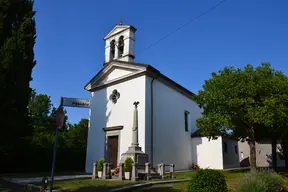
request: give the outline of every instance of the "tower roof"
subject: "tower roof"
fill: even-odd
[[[117,24],[116,24],[112,30],[104,37],[104,41],[105,40],[124,31],[129,29],[135,32],[137,29],[134,27],[129,25]]]

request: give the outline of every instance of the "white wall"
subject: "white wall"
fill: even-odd
[[[209,141],[208,138],[204,137],[194,137],[196,138],[192,138],[192,162],[196,163],[198,164],[200,168],[223,169],[223,165],[222,146],[222,137],[218,137],[218,139]]]
[[[117,46],[118,44],[119,39],[122,35],[124,38],[124,44],[123,57],[119,58],[118,57],[118,50],[116,45],[115,48],[115,55],[114,60],[118,59],[118,60],[130,62],[133,62],[133,58],[127,55],[130,55],[128,54],[134,55],[134,50],[135,32],[131,29],[125,30],[118,34],[116,33],[124,29],[121,27],[119,27],[112,33],[117,35],[107,38],[106,40],[105,45],[105,62],[109,62],[110,60],[110,50],[111,50],[110,46],[110,42],[114,39]]]
[[[239,167],[240,165],[239,158],[239,154],[238,141],[229,139],[227,138],[222,138],[223,146],[224,149],[224,141],[227,145],[227,149],[226,153],[223,149],[223,162],[224,169],[231,168]]]
[[[118,152],[119,160],[122,153],[126,152],[131,143],[132,139],[132,135],[133,115],[134,108],[133,101],[138,101],[141,103],[138,105],[139,129],[139,143],[143,150],[145,150],[145,86],[146,80],[145,76],[143,76],[115,85],[93,92],[95,93],[91,100],[91,107],[90,126],[88,132],[87,152],[86,159],[86,172],[92,173],[92,167],[94,162],[104,157],[104,145],[105,133],[102,128],[106,127],[119,126],[121,125],[125,127],[121,131],[119,140],[120,146],[120,151]],[[115,88],[120,93],[120,97],[116,104],[113,104],[109,99],[110,95]],[[110,74],[114,76],[118,74]]]
[[[262,167],[271,167],[272,165],[272,149],[271,142],[267,141],[261,141],[260,143],[256,143],[256,162],[257,166]],[[238,142],[239,150],[239,161],[242,162],[243,166],[245,166],[249,165],[250,149],[250,148],[247,142]],[[280,152],[279,148],[282,146],[279,144],[277,146],[277,166],[282,167],[286,166],[285,165],[285,161],[284,160],[280,158]],[[243,154],[243,159],[241,156],[241,151]]]
[[[201,115],[199,107],[190,99],[171,88],[165,85],[156,79],[153,84],[154,96],[153,94],[154,103],[153,140],[153,155],[154,153],[153,163],[154,165],[160,163],[171,164],[175,164],[175,169],[178,170],[187,169],[191,166],[192,162],[191,145],[191,134],[196,128],[196,119]],[[150,101],[151,101],[150,94],[150,87],[152,78],[147,77],[147,81],[146,86],[147,89],[146,94],[147,103],[146,108],[146,122],[150,121]],[[189,131],[185,133],[184,118],[184,114],[185,110],[190,111],[190,124]],[[145,127],[150,129],[150,124]],[[147,149],[149,155],[151,150]],[[146,133],[151,133],[148,129]],[[145,140],[150,144],[150,140]]]

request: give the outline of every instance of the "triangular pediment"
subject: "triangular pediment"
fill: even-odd
[[[117,62],[113,62],[106,66],[85,86],[86,91],[87,90],[92,90],[98,88],[96,87],[101,87],[108,84],[120,82],[127,78],[135,76],[146,71],[146,67],[144,66],[140,66],[132,64],[127,64],[119,63],[116,61]]]
[[[116,25],[104,38],[104,40],[105,40],[114,35],[126,30],[130,28],[134,28],[132,26],[126,25],[121,25],[120,24]]]

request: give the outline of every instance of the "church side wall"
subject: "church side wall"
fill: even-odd
[[[104,157],[104,153],[105,133],[102,129],[106,127],[123,126],[125,127],[120,131],[118,149],[118,160],[119,162],[122,153],[126,152],[132,141],[132,136],[133,114],[134,109],[133,102],[138,101],[141,103],[138,105],[139,135],[139,143],[143,151],[145,151],[145,82],[145,75],[119,84],[117,84],[94,92],[91,101],[90,124],[88,132],[87,152],[86,159],[86,172],[91,173],[93,169],[93,163],[99,159]],[[115,105],[109,98],[115,88],[120,93],[120,97]]]
[[[192,149],[191,133],[196,130],[196,120],[201,114],[199,107],[190,99],[171,88],[156,79],[153,84],[153,88],[154,92],[153,95],[154,105],[153,110],[154,114],[153,127],[153,164],[163,163],[168,164],[175,164],[175,170],[181,170],[188,169],[192,163],[192,158],[191,147]],[[185,111],[189,111],[189,128],[187,132],[185,130],[185,126],[184,115]],[[152,78],[147,77],[147,89],[146,94],[147,100],[151,100],[150,95],[150,86]],[[147,103],[147,111],[151,109],[148,106],[148,101]],[[150,129],[150,124],[145,127]]]

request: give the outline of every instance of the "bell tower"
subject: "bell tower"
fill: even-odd
[[[113,60],[117,60],[129,62],[134,62],[135,55],[134,54],[135,34],[136,30],[137,29],[132,26],[127,25],[123,25],[121,22],[120,24],[118,24],[106,35],[104,39],[105,41],[105,63],[107,63]]]

